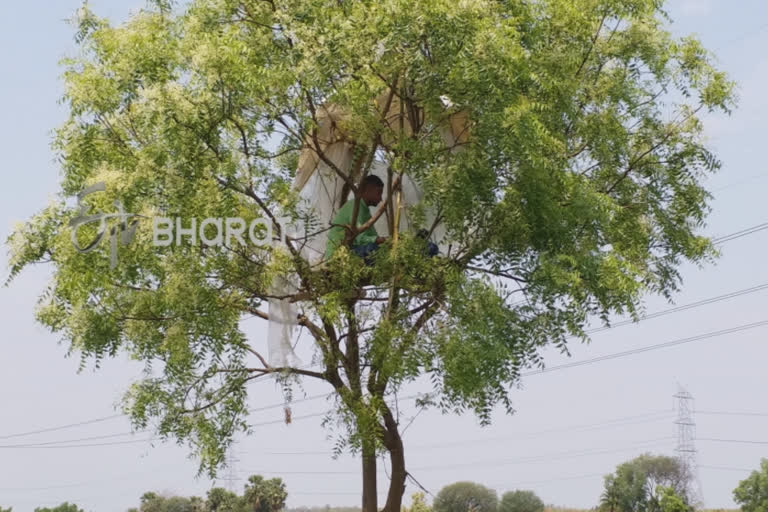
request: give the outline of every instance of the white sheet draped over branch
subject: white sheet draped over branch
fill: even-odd
[[[293,187],[300,195],[300,209],[315,221],[299,229],[297,235],[302,238],[301,254],[312,265],[320,264],[324,258],[330,223],[346,199],[353,197],[338,171],[358,183],[364,157],[355,159],[355,139],[343,129],[348,116],[339,106],[330,104],[317,109],[316,147],[313,138],[307,138],[301,152]],[[292,342],[301,306],[300,302],[293,303],[286,299],[270,299],[268,338],[269,364],[274,367],[298,366],[300,362],[293,349]],[[450,113],[447,109],[439,125],[440,133],[447,147],[458,150],[467,142],[469,135],[469,118],[465,111]],[[418,184],[407,176],[402,176],[400,190],[401,213],[399,231],[404,232],[414,228],[409,220],[409,209],[423,201],[423,193]],[[384,119],[386,126],[383,139],[385,143],[403,127],[406,134],[411,134],[412,120],[395,95],[389,102],[390,107]],[[279,297],[295,293],[298,288],[298,279],[280,277],[272,283],[270,294]],[[369,173],[381,178],[385,184],[388,180],[386,163],[374,160]],[[390,236],[389,227],[390,223],[386,211],[374,225],[379,235]],[[438,224],[432,232],[432,241],[440,245],[445,233],[444,228]],[[427,207],[424,211],[426,226],[432,227],[436,214],[434,209]],[[417,127],[424,123],[423,109],[416,109],[413,115]],[[388,92],[376,99],[380,110],[387,104],[389,97]],[[442,99],[448,110],[452,106],[447,98]]]

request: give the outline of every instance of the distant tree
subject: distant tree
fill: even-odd
[[[35,512],[83,512],[85,511],[74,504],[67,503],[69,502],[65,502],[60,505],[54,508],[35,508]]]
[[[503,495],[499,507],[499,512],[543,512],[545,507],[544,503],[533,491],[527,490],[509,491]]]
[[[752,472],[750,476],[739,483],[738,487],[733,492],[734,500],[741,505],[741,510],[745,512],[768,512],[768,459],[762,459],[760,469]]]
[[[410,508],[403,506],[403,512],[432,512],[432,507],[427,504],[425,494],[421,492],[412,494],[412,502]]]
[[[205,510],[208,512],[240,512],[246,510],[243,498],[232,492],[222,488],[213,488],[208,492],[207,497]]]
[[[2,507],[0,507],[0,512],[12,512],[12,508],[8,508],[6,509]]]
[[[458,482],[446,486],[441,489],[434,501],[433,506],[435,512],[495,512],[498,504],[498,499],[495,491],[477,483],[469,482]]]
[[[153,492],[149,492],[142,495],[141,500],[140,512],[205,512],[205,503],[200,497],[182,497],[178,496],[166,497]]]
[[[644,454],[632,460],[619,465],[615,473],[605,477],[605,485],[601,500],[600,509],[607,512],[657,512],[661,510],[662,491],[667,488],[672,490],[684,503],[688,504],[689,488],[691,477],[679,460],[673,457]]]
[[[681,496],[671,487],[662,487],[664,486],[658,488],[659,503],[661,512],[693,512],[694,508],[686,502],[686,500]]]
[[[140,501],[140,512],[161,512],[162,504],[162,499],[157,493],[151,492],[146,492],[141,496]]]
[[[284,509],[286,500],[288,495],[284,484],[280,478],[274,478],[267,480],[260,475],[252,475],[249,479],[246,485],[244,495],[245,509],[249,512],[276,512]]]
[[[331,507],[329,504],[324,506],[303,506],[285,509],[285,512],[362,512],[360,507],[352,507],[348,506],[336,507]]]

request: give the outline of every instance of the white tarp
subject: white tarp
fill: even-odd
[[[315,220],[314,229],[305,228],[309,235],[303,242],[302,256],[313,265],[320,264],[324,257],[330,224],[341,204],[341,199],[344,187],[344,179],[319,156],[313,141],[308,140],[299,161],[294,187],[300,193],[301,203],[300,209],[310,213]],[[286,299],[270,299],[268,338],[269,364],[274,367],[296,367],[301,363],[293,350],[293,339],[301,302],[293,303]],[[342,130],[345,119],[343,111],[334,105],[321,107],[318,111],[318,127],[316,135],[322,154],[341,171],[355,180],[360,168],[352,169],[355,142]],[[469,122],[466,112],[461,111],[451,114],[446,114],[440,132],[447,146],[456,151],[468,140]],[[424,196],[417,183],[404,175],[401,186],[401,203],[400,232],[414,229],[409,220],[409,209],[421,201]],[[272,284],[271,295],[282,296],[297,292],[297,284],[288,278],[281,278]],[[400,104],[392,101],[386,121],[390,127],[399,126]],[[378,176],[387,184],[387,167],[383,162],[373,161],[370,173]],[[376,231],[382,236],[390,236],[388,219],[386,213],[375,222]],[[431,240],[440,246],[445,230],[439,225],[433,231]],[[431,227],[436,213],[427,208],[425,212],[426,226]],[[378,99],[379,105],[384,104],[382,97]],[[408,118],[403,126],[409,127]],[[371,207],[372,215],[377,207]]]

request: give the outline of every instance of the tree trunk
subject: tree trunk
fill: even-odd
[[[401,512],[402,500],[405,490],[405,483],[407,475],[405,465],[404,453],[402,439],[399,433],[397,423],[388,408],[384,412],[385,431],[384,438],[385,445],[389,453],[391,465],[391,480],[388,492],[386,504],[381,512]]]
[[[363,483],[362,506],[362,512],[378,512],[377,493],[376,457],[375,442],[363,440],[362,453],[362,467]]]

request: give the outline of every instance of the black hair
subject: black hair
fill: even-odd
[[[370,186],[374,186],[378,188],[384,188],[384,183],[378,176],[370,174],[365,177],[362,181],[361,185],[361,189],[364,189]]]

